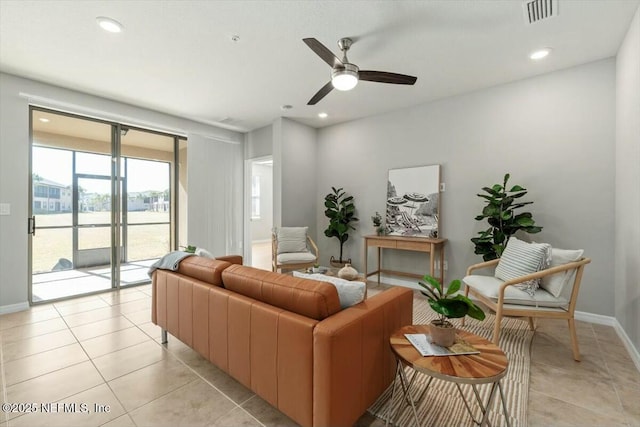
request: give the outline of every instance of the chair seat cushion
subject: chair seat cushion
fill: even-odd
[[[284,253],[277,255],[277,260],[278,264],[290,264],[305,263],[312,262],[316,260],[316,256],[310,252],[306,252]]]
[[[561,297],[555,297],[544,289],[537,288],[533,296],[526,291],[519,289],[514,286],[508,286],[505,291],[505,295],[504,304],[510,304],[556,308],[568,305],[568,299]],[[492,300],[498,301],[500,287],[505,282],[493,276],[472,275],[464,277],[463,282],[478,293]]]

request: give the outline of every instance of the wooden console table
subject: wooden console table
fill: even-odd
[[[448,239],[431,238],[369,235],[364,237],[364,259],[365,279],[374,274],[378,274],[378,283],[380,283],[380,274],[385,273],[400,276],[416,278],[422,278],[422,275],[390,270],[381,269],[381,249],[386,248],[422,252],[430,253],[429,275],[436,278],[435,273],[435,252],[438,251],[440,258],[440,274],[439,279],[441,283],[444,283],[444,245]],[[377,270],[368,273],[368,247],[377,247]]]

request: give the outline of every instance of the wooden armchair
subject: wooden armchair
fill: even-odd
[[[500,334],[501,321],[504,316],[527,317],[532,330],[534,330],[534,318],[566,319],[568,323],[574,359],[579,362],[580,356],[574,319],[574,313],[583,272],[584,266],[592,261],[588,258],[581,258],[578,260],[543,270],[514,279],[503,281],[495,277],[490,276],[472,275],[475,270],[497,266],[499,259],[488,261],[470,266],[467,270],[467,276],[462,280],[465,284],[465,295],[475,297],[493,311],[496,315],[493,336],[493,342],[498,346]],[[534,279],[539,279],[564,272],[567,282],[561,295],[556,297],[544,289],[538,288],[533,296],[513,286]]]
[[[307,227],[282,227],[272,232],[272,271],[276,272],[279,268],[283,273],[287,270],[293,270],[307,268],[311,267],[319,261],[319,252],[316,244],[307,233]]]

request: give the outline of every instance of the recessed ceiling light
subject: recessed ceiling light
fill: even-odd
[[[39,118],[39,122],[40,121],[44,123],[46,123],[50,122],[50,120],[46,118]]]
[[[322,113],[318,113],[318,117],[323,119],[328,117],[328,114],[325,112],[320,112]]]
[[[530,59],[535,60],[539,60],[544,58],[548,56],[552,49],[550,48],[544,48],[535,51],[530,54]]]
[[[118,33],[122,32],[123,28],[124,28],[122,24],[115,20],[111,18],[105,17],[97,17],[96,20],[99,26],[106,31],[113,33]]]

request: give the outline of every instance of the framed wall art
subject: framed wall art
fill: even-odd
[[[440,183],[440,165],[430,165],[389,170],[388,176],[386,210],[386,234],[398,236],[434,238],[440,236],[439,229],[439,221],[440,205],[439,201]]]

